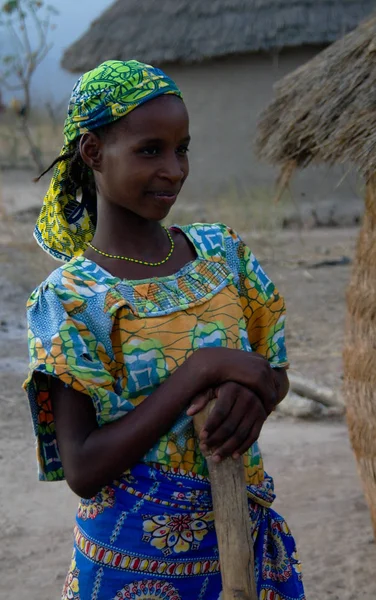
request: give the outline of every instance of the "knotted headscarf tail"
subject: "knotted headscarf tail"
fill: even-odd
[[[161,70],[134,60],[125,62],[109,60],[81,76],[75,85],[69,103],[67,117],[64,126],[64,145],[59,156],[74,151],[75,141],[84,133],[113,122],[126,115],[142,104],[160,95],[171,94],[182,98],[182,94],[174,82]],[[82,254],[93,237],[95,230],[95,215],[90,214],[85,202],[80,202],[68,179],[68,160],[62,160],[56,166],[34,231],[34,235],[39,245],[57,260],[68,261],[75,256]]]

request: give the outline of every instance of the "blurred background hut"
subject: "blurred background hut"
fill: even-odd
[[[118,0],[103,13],[80,39],[67,49],[62,60],[62,66],[71,72],[80,73],[107,59],[128,59],[133,58],[161,66],[181,85],[190,112],[192,133],[191,174],[183,194],[187,200],[205,202],[205,197],[250,198],[255,194],[260,198],[269,194],[272,172],[269,167],[257,161],[253,151],[258,115],[270,100],[275,82],[313,57],[326,46],[357,26],[374,8],[374,0],[209,0],[165,0],[158,2],[147,0]],[[320,200],[321,210],[328,214],[337,197],[344,196],[350,200],[356,197],[354,181],[337,189],[337,184],[344,174],[340,168],[329,174],[324,170],[318,174],[311,169],[295,182],[294,195],[297,199],[307,197],[311,200]],[[356,212],[354,205],[348,202],[350,222]],[[346,211],[341,212],[346,220]]]
[[[277,87],[274,100],[265,111],[260,122],[258,145],[259,156],[282,169],[280,185],[286,185],[295,169],[308,167],[311,163],[342,164],[354,164],[363,177],[365,185],[365,211],[351,280],[347,296],[347,321],[344,357],[345,391],[349,432],[371,514],[374,531],[376,536],[376,270],[376,16],[361,25],[353,32],[334,44],[311,61],[281,81]]]

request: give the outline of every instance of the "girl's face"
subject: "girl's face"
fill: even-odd
[[[108,131],[99,137],[93,133],[83,134],[80,147],[83,160],[94,170],[97,188],[100,196],[103,200],[125,208],[148,220],[161,220],[166,217],[174,203],[189,173],[188,153],[189,135],[189,120],[187,110],[182,100],[172,95],[164,95],[145,103],[109,127]]]

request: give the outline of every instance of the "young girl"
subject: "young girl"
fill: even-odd
[[[196,224],[168,229],[161,224],[173,206],[188,175],[189,124],[187,111],[177,85],[158,69],[137,62],[108,61],[81,77],[73,90],[64,129],[65,144],[58,160],[34,234],[41,247],[65,263],[34,291],[28,303],[30,373],[25,385],[30,401],[37,441],[40,480],[51,481],[65,479],[80,499],[74,533],[74,552],[62,595],[63,600],[220,600],[221,581],[209,483],[203,451],[212,450],[216,461],[243,456],[249,500],[250,524],[255,547],[255,571],[260,600],[304,600],[301,569],[292,535],[285,521],[270,508],[274,498],[272,479],[265,474],[257,440],[264,421],[288,390],[284,336],[285,303],[250,251],[234,231],[224,225]],[[195,437],[191,418],[214,397],[218,400],[199,440]]]

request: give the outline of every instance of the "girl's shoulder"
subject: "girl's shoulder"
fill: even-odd
[[[83,256],[78,256],[54,270],[32,293],[28,300],[27,305],[28,309],[42,300],[48,304],[62,302],[66,308],[72,309],[76,312],[78,307],[97,310],[101,306],[115,308],[120,300],[117,296],[117,288],[120,280],[113,276],[98,265]],[[197,252],[198,258],[213,262],[226,263],[236,277],[241,267],[240,263],[243,259],[245,245],[236,232],[230,227],[222,223],[204,223],[198,222],[182,226],[178,225],[172,226],[181,230],[190,240]]]
[[[85,305],[89,299],[93,299],[99,294],[105,293],[111,288],[112,278],[95,264],[81,256],[79,256],[62,265],[50,273],[48,277],[40,284],[36,288],[30,296],[27,303],[28,309],[42,297],[54,299],[57,298],[65,302],[76,302],[85,301]]]
[[[222,223],[194,223],[181,228],[202,251],[205,257],[211,260],[224,260],[234,274],[235,280],[240,285],[244,285],[244,281],[248,281],[248,284],[255,288],[261,293],[268,297],[275,293],[275,286],[262,267],[249,247],[232,227]]]
[[[185,232],[194,234],[194,232],[204,238],[215,235],[225,237],[238,237],[237,235],[231,227],[223,223],[219,222],[213,223],[199,222],[195,222],[190,224],[184,225],[179,225],[178,227]]]
[[[238,245],[242,243],[241,239],[237,233],[230,227],[222,223],[204,223],[199,222],[179,227],[190,239],[200,254],[209,259],[221,258],[226,259],[227,255]]]

